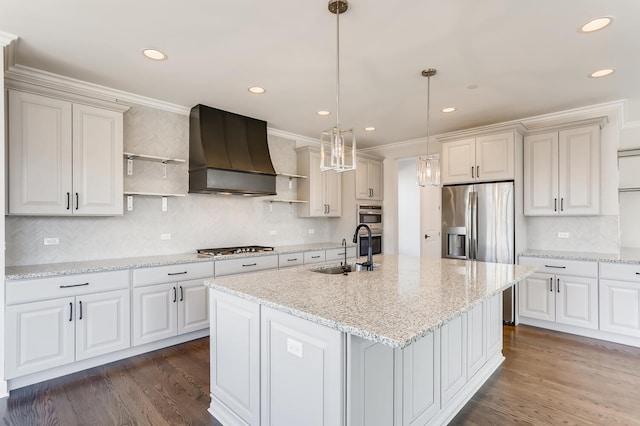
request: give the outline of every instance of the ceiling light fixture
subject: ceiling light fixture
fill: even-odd
[[[420,186],[432,185],[437,187],[440,183],[440,171],[439,154],[429,154],[430,121],[430,78],[436,74],[436,69],[431,69],[422,70],[422,76],[427,78],[427,131],[426,144],[427,152],[425,156],[419,156],[417,164],[417,184]]]
[[[325,110],[319,110],[321,111],[317,111],[317,115],[322,116],[326,116],[330,115],[330,112]]]
[[[149,59],[157,61],[163,61],[167,59],[167,55],[162,52],[158,50],[150,48],[146,48],[142,50],[142,54]]]
[[[594,72],[589,75],[589,77],[593,78],[597,78],[609,76],[615,72],[615,68],[609,68],[605,69],[602,69]]]
[[[455,107],[446,107],[448,108],[443,108],[441,111],[444,113],[449,113],[457,111]]]
[[[376,129],[375,127],[371,126],[369,127],[365,127],[364,130],[367,131],[375,131]]]
[[[601,17],[595,18],[582,25],[579,29],[579,32],[586,33],[594,32],[602,29],[608,26],[613,22],[614,18],[609,16],[605,16]]]
[[[266,92],[267,91],[263,88],[258,86],[253,86],[248,88],[248,91],[253,94],[262,94]]]
[[[353,129],[341,129],[339,118],[339,75],[340,54],[339,45],[339,16],[348,10],[348,0],[330,0],[328,4],[328,10],[336,15],[336,125],[330,129],[326,130],[321,133],[321,162],[320,167],[322,171],[333,170],[340,172],[355,170],[356,166],[356,137]],[[347,153],[350,149],[351,154]]]

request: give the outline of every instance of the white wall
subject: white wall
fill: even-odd
[[[416,166],[417,157],[412,158],[402,159],[397,161],[398,175],[398,187],[397,191],[398,197],[397,206],[398,228],[398,254],[416,256],[420,256],[421,252],[420,241],[420,188],[416,183]]]

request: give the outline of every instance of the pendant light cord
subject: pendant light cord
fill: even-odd
[[[430,83],[431,75],[429,75],[427,79],[427,158],[429,155],[430,132]]]
[[[339,128],[340,120],[339,100],[340,92],[340,75],[339,71],[340,65],[340,46],[339,39],[340,35],[339,28],[339,21],[340,9],[338,5],[336,12],[336,66],[336,128]]]

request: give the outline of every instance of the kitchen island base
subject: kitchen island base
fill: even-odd
[[[452,419],[499,366],[504,359],[502,355],[502,295],[498,293],[444,322],[438,327],[403,348],[396,348],[304,319],[238,296],[212,289],[210,293],[211,333],[211,403],[209,412],[225,425],[386,425],[443,425]]]

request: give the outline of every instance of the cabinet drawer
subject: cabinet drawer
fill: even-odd
[[[258,256],[216,261],[215,264],[215,276],[217,277],[234,274],[250,272],[262,270],[278,268],[278,255],[270,255],[268,256]]]
[[[600,278],[603,278],[616,280],[640,282],[640,264],[612,263],[600,263]]]
[[[130,286],[129,270],[122,270],[120,271],[115,271],[85,274],[67,275],[48,278],[42,278],[27,280],[11,281],[7,281],[6,286],[6,304],[10,305],[28,302],[80,295],[127,288]]]
[[[326,261],[329,262],[329,261],[344,260],[345,252],[345,248],[338,248],[334,249],[326,249]],[[352,247],[347,247],[346,250],[347,254],[347,258],[356,258],[356,247],[354,246]]]
[[[279,268],[294,266],[303,264],[304,256],[303,252],[295,252],[297,253],[279,254]]]
[[[214,273],[213,262],[197,262],[195,263],[179,264],[155,267],[135,269],[133,271],[133,286],[136,287],[157,284],[190,280],[202,278],[213,277]]]
[[[324,250],[320,250],[316,251],[310,251],[304,252],[304,257],[303,255],[305,265],[308,264],[319,263],[324,262],[326,257],[325,252]]]
[[[598,263],[591,261],[580,261],[560,259],[531,257],[521,256],[518,262],[522,265],[535,266],[539,267],[538,272],[542,272],[556,274],[598,278]]]

